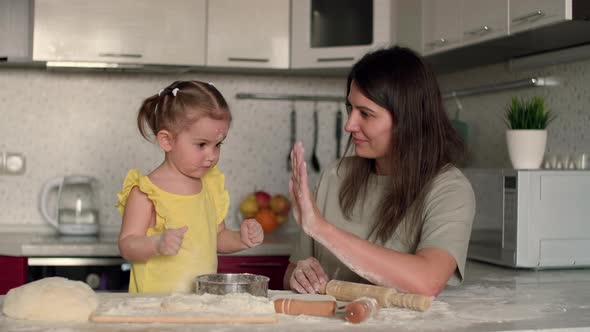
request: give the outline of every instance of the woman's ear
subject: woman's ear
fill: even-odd
[[[157,134],[156,138],[158,143],[162,149],[166,152],[169,152],[172,148],[174,141],[174,137],[171,132],[170,132],[166,130],[160,130]]]

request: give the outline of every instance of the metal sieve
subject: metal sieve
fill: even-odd
[[[218,295],[222,295],[236,293],[248,293],[257,296],[267,297],[269,278],[264,276],[246,273],[218,273],[216,274],[209,274],[197,276],[195,279],[195,287],[197,294],[202,294],[206,293]]]

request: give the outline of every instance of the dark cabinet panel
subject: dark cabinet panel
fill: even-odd
[[[276,290],[283,290],[283,277],[286,269],[289,263],[288,256],[218,256],[218,273],[249,273],[267,276],[270,278],[269,285],[269,289]]]
[[[0,295],[4,295],[11,289],[22,285],[26,283],[27,279],[27,257],[0,256]]]

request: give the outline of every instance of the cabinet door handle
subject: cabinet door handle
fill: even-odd
[[[428,43],[427,46],[434,48],[439,47],[440,47],[444,46],[448,44],[448,40],[445,38],[441,38],[434,41]]]
[[[267,58],[248,58],[234,57],[230,57],[229,56],[228,61],[233,62],[258,62],[265,63],[271,61]]]
[[[516,24],[520,24],[524,23],[528,21],[531,21],[539,19],[545,16],[547,14],[542,10],[536,10],[536,11],[517,17],[511,20],[512,23]]]
[[[109,57],[128,58],[142,58],[142,55],[140,54],[119,53],[118,53],[99,53],[99,56],[102,57]]]
[[[493,30],[490,26],[486,25],[484,25],[480,27],[472,30],[466,31],[464,33],[465,36],[481,36],[489,33],[493,31]]]
[[[354,57],[337,57],[333,58],[317,58],[317,62],[332,62],[349,61],[353,61],[354,59]]]
[[[253,263],[245,262],[239,264],[239,267],[280,267],[284,266],[284,264],[277,262],[265,262]]]

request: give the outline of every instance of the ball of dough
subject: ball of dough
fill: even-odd
[[[59,277],[51,277],[35,281],[19,287],[10,290],[4,298],[3,312],[6,316],[19,319],[54,321],[88,321],[89,316],[98,307],[98,298],[92,289],[86,284],[80,281],[74,281]]]

